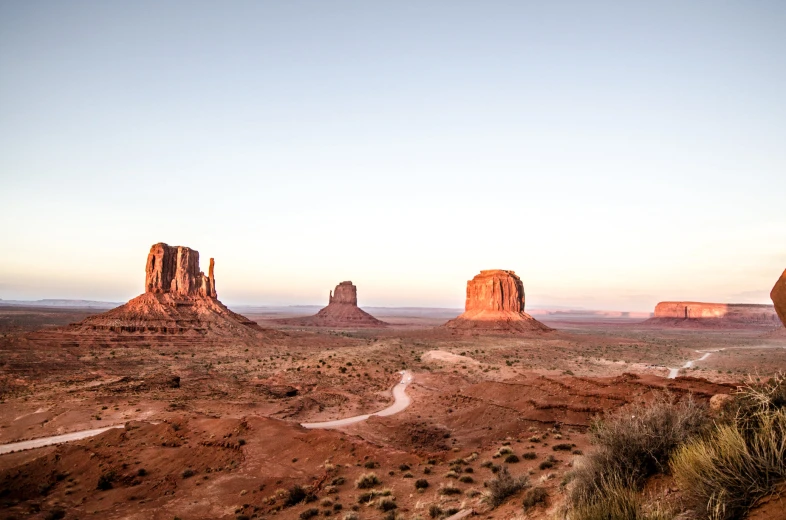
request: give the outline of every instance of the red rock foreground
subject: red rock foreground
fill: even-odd
[[[661,302],[656,305],[654,316],[645,323],[672,326],[706,326],[731,327],[764,326],[772,327],[778,325],[778,318],[772,305],[744,304],[704,303],[699,302]]]
[[[325,327],[352,328],[361,327],[383,327],[388,324],[377,319],[357,306],[357,287],[350,281],[345,281],[337,285],[334,291],[330,292],[328,306],[322,309],[314,316],[276,320],[279,323],[290,325]]]
[[[523,283],[514,271],[504,270],[485,270],[471,280],[467,282],[467,295],[464,314],[446,323],[446,327],[456,329],[479,329],[515,332],[548,331],[553,330],[535,319],[524,311],[525,305],[525,297]]]
[[[159,243],[152,246],[147,260],[145,282],[145,293],[131,300],[126,304],[99,315],[91,316],[58,332],[81,335],[101,334],[156,335],[254,337],[262,330],[256,323],[241,315],[231,311],[216,298],[214,274],[214,259],[210,258],[210,268],[207,276],[199,270],[199,253],[187,247]],[[45,336],[50,333],[43,330],[40,334]]]
[[[782,323],[786,326],[786,269],[783,273],[773,288],[770,295],[774,304],[775,310]]]

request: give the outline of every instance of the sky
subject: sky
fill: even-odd
[[[362,305],[463,307],[466,281],[483,269],[514,269],[524,282],[528,306],[648,311],[660,300],[763,303],[786,264],[786,7],[783,1],[542,2],[512,1],[135,1],[0,1],[0,299],[67,298],[124,301],[143,292],[145,259],[152,243],[182,244],[200,251],[203,270],[215,256],[217,294],[226,304],[326,304],[328,291],[342,280],[354,281]]]

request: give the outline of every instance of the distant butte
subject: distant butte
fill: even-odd
[[[199,253],[191,248],[157,243],[151,247],[147,260],[145,274],[145,293],[110,311],[87,318],[81,322],[67,326],[62,332],[70,334],[98,335],[126,334],[167,337],[178,336],[194,337],[205,336],[213,338],[252,338],[263,330],[256,323],[241,315],[231,311],[217,299],[214,275],[214,259],[211,258],[208,276],[199,270]]]
[[[467,294],[465,306],[465,312],[458,317],[446,323],[445,327],[463,330],[487,330],[511,332],[544,332],[553,330],[535,319],[524,311],[525,305],[525,295],[522,280],[511,270],[484,270],[467,283]]]
[[[344,281],[337,285],[334,291],[330,292],[328,305],[320,310],[316,315],[300,318],[292,318],[275,320],[279,323],[289,325],[324,327],[351,328],[370,327],[384,327],[388,325],[359,308],[357,304],[357,287],[350,281]]]
[[[770,295],[773,302],[775,310],[783,325],[786,326],[786,271],[785,269],[773,288]]]
[[[778,317],[775,309],[772,305],[760,304],[734,304],[676,301],[667,301],[657,303],[653,317],[646,321],[646,324],[681,327],[728,327],[733,328],[756,327],[772,327],[778,325]]]

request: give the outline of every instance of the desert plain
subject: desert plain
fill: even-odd
[[[466,313],[457,319],[461,309],[388,308],[358,309],[356,287],[350,282],[340,283],[325,309],[293,307],[246,307],[229,310],[217,300],[212,266],[208,277],[198,272],[198,253],[155,245],[148,259],[146,293],[115,310],[65,306],[0,305],[0,514],[4,518],[258,519],[327,517],[340,518],[557,518],[564,510],[564,490],[574,465],[591,450],[590,431],[593,421],[626,407],[659,399],[692,399],[703,405],[748,383],[766,380],[786,368],[786,334],[778,319],[738,321],[665,320],[624,313],[544,310],[524,314],[523,284],[512,271],[484,271],[469,283]],[[525,489],[539,489],[539,498],[522,509],[523,490],[496,505],[488,502],[488,484],[504,473],[529,481]],[[667,475],[650,480],[642,493],[665,504],[679,504],[682,492]],[[783,502],[776,499],[755,508],[748,518],[783,518]],[[37,447],[25,442],[70,434],[76,440]],[[178,255],[177,274],[154,271],[169,255]],[[372,414],[360,420],[335,425],[332,421]],[[496,326],[473,321],[481,312]],[[392,414],[372,415],[398,403]]]

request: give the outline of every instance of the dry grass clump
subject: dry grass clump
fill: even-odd
[[[591,501],[578,503],[574,503],[570,511],[570,520],[672,520],[675,516],[673,512],[657,507],[649,511],[643,506],[642,499],[639,493],[627,486],[624,482],[618,480],[606,481],[603,486],[604,494],[597,496]]]
[[[502,466],[495,479],[486,482],[486,486],[488,490],[484,499],[493,509],[502,504],[507,498],[530,486],[528,476],[516,477],[511,476],[507,468]]]
[[[524,497],[523,504],[524,510],[526,511],[534,507],[539,504],[545,504],[548,496],[548,493],[545,488],[541,487],[535,487],[527,491]]]
[[[747,511],[758,499],[771,493],[779,482],[786,480],[786,374],[780,374],[763,385],[748,385],[737,394],[732,409],[734,415],[727,417],[727,422],[720,425],[708,435],[688,443],[675,453],[671,463],[673,474],[685,496],[692,504],[700,517],[715,520],[724,520],[743,517]]]
[[[368,489],[375,486],[380,484],[381,482],[375,473],[368,473],[360,476],[356,481],[356,487],[359,489]]]

